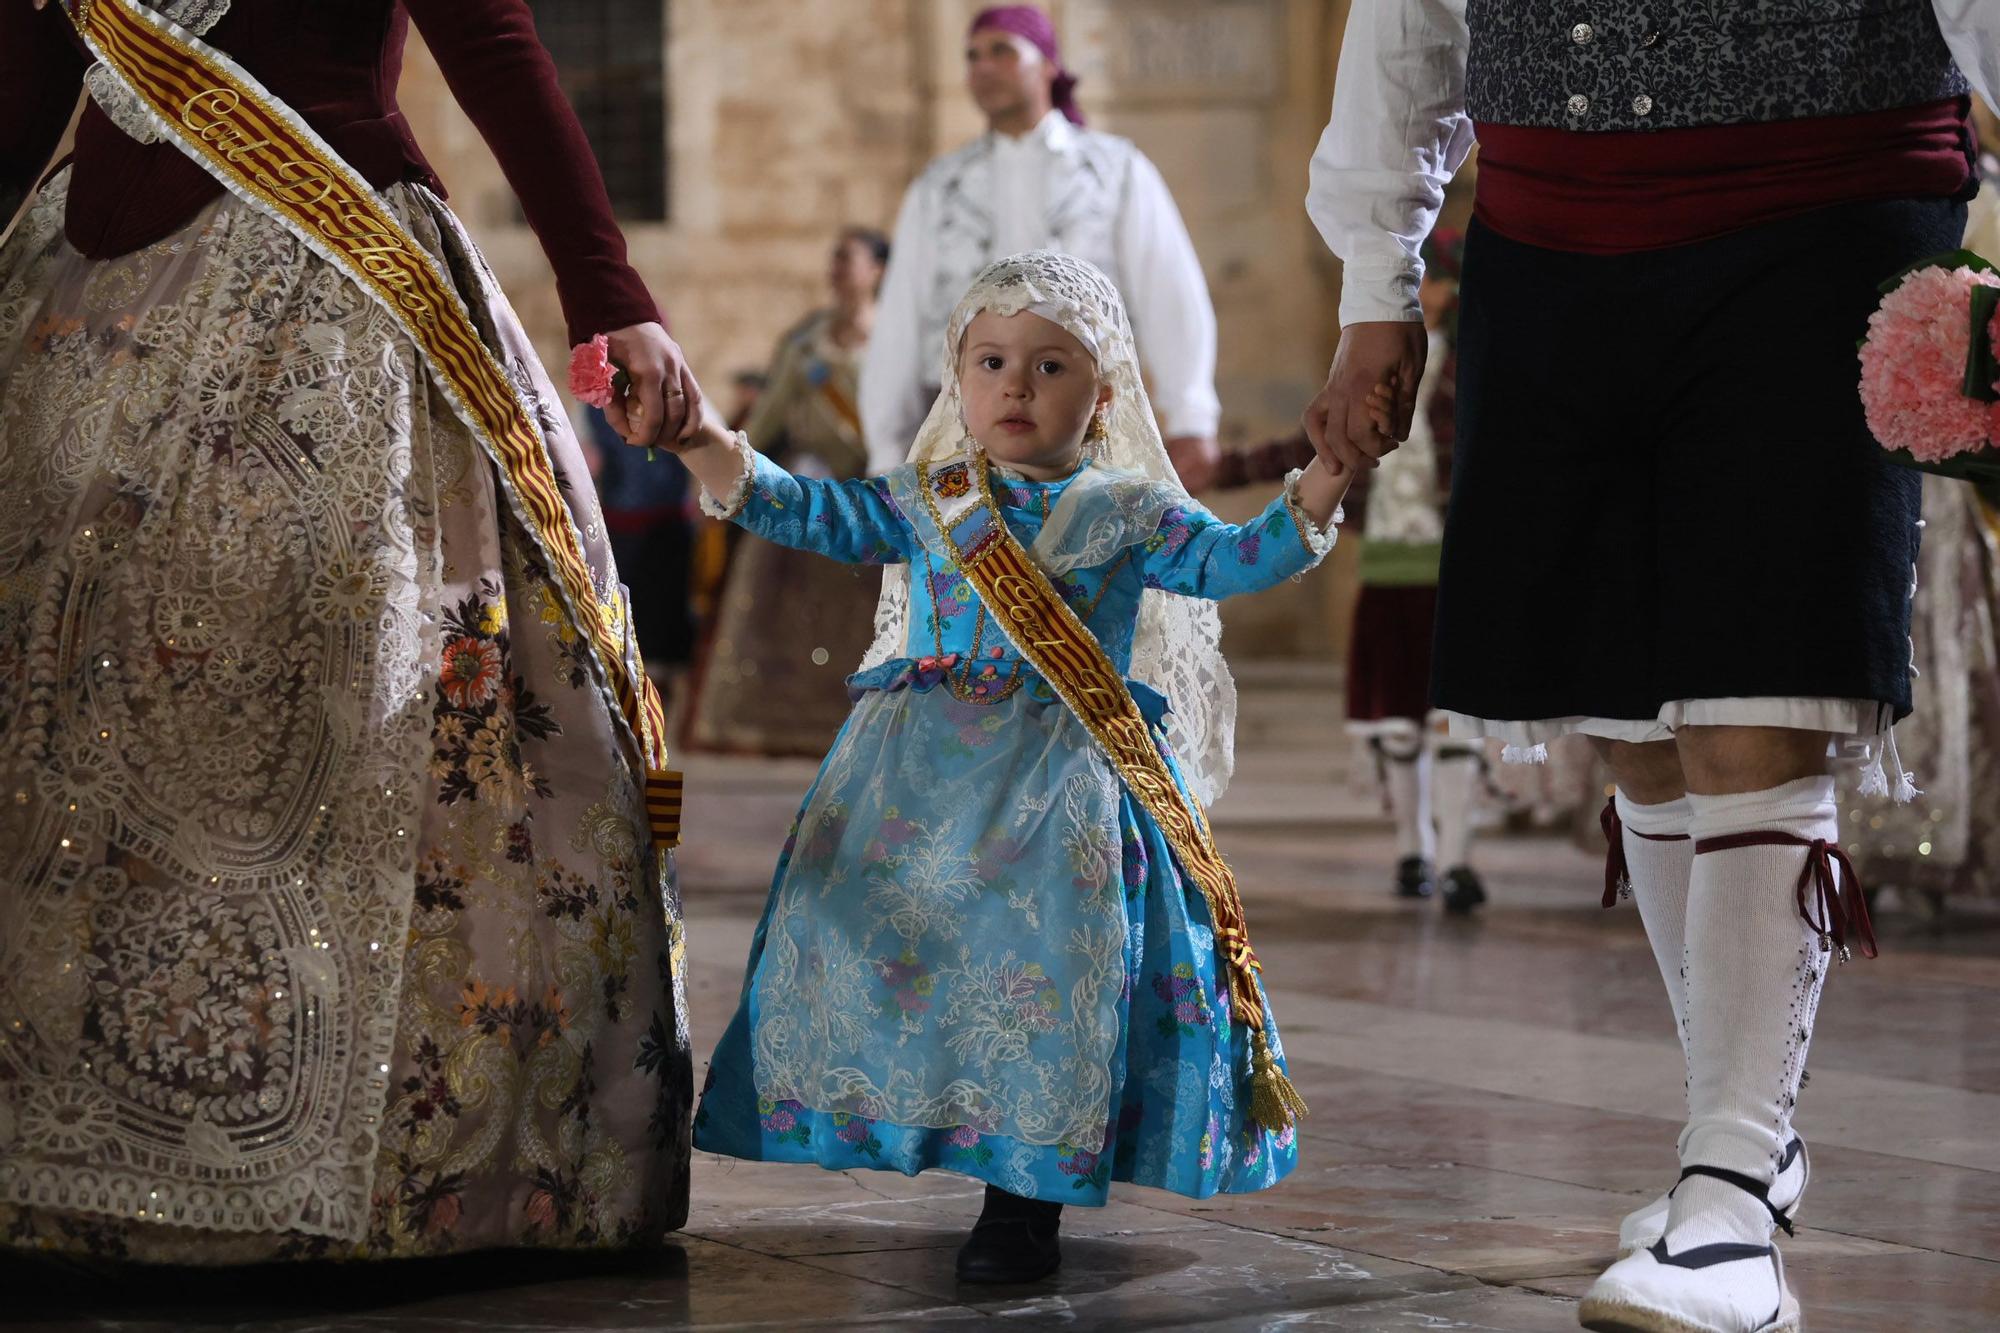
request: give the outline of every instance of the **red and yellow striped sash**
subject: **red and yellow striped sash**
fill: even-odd
[[[668,770],[663,708],[653,684],[627,658],[624,608],[599,605],[594,583],[532,412],[474,324],[456,290],[369,185],[293,112],[226,56],[131,0],[70,0],[69,15],[86,44],[146,104],[170,139],[234,193],[272,217],[352,278],[400,320],[458,413],[500,467],[524,519],[550,564],[566,613],[594,659],[639,749],[645,772],[645,795],[655,843],[664,849],[679,842],[680,776]]]

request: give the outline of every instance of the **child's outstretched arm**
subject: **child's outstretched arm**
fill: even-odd
[[[1352,477],[1328,472],[1317,458],[1302,471],[1292,475],[1281,494],[1255,520],[1240,526],[1224,522],[1194,502],[1166,511],[1154,536],[1134,550],[1145,585],[1187,595],[1216,599],[1264,589],[1315,566],[1333,546],[1340,502]]]
[[[768,540],[850,563],[889,564],[909,559],[913,540],[906,521],[890,497],[886,478],[872,478],[840,482],[795,477],[749,447],[746,439],[709,417],[689,441],[665,444],[676,451],[703,489],[702,508],[711,515],[731,521]]]

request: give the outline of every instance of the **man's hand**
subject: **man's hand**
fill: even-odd
[[[1219,471],[1222,455],[1217,441],[1211,436],[1177,436],[1166,441],[1165,446],[1171,463],[1183,486],[1191,494],[1198,494],[1213,484]]]
[[[1421,322],[1359,322],[1344,329],[1324,387],[1307,408],[1301,423],[1318,456],[1334,473],[1351,473],[1376,466],[1380,458],[1408,436],[1428,347],[1426,330]],[[1369,416],[1367,396],[1379,386],[1387,386],[1393,402],[1391,431],[1383,434]]]
[[[607,334],[610,361],[624,370],[630,383],[622,399],[615,399],[606,409],[606,417],[628,444],[640,447],[685,440],[701,425],[703,395],[679,347],[659,323],[647,322]]]

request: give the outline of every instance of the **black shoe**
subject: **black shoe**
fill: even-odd
[[[1460,915],[1470,915],[1474,909],[1487,900],[1487,894],[1477,874],[1470,867],[1460,866],[1449,870],[1445,876],[1444,906],[1447,911]]]
[[[985,1284],[1018,1284],[1034,1282],[1054,1273],[1061,1261],[1058,1239],[1061,1205],[1022,1198],[988,1185],[984,1212],[956,1257],[956,1274],[961,1282]]]
[[[1430,863],[1421,856],[1408,856],[1399,861],[1396,873],[1396,895],[1400,898],[1420,899],[1429,898],[1435,892],[1434,871]]]

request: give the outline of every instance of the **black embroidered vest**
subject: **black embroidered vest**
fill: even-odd
[[[1466,0],[1469,40],[1466,101],[1475,122],[1604,132],[1768,122],[1886,110],[1966,94],[1970,87],[1951,59],[1928,0],[1507,0]]]

